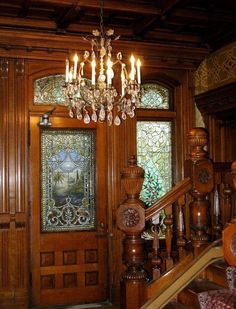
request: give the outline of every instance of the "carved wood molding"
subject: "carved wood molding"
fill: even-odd
[[[235,82],[219,88],[214,90],[211,90],[202,94],[195,96],[195,99],[197,106],[203,115],[216,115],[218,118],[223,119],[231,119],[229,118],[235,119],[236,111],[236,82]]]

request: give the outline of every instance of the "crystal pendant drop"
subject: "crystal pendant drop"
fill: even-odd
[[[112,123],[113,117],[112,112],[109,112],[107,116],[108,125],[110,125],[108,126],[112,125]]]
[[[69,115],[72,119],[74,116],[74,114],[72,109],[70,109],[69,111]]]
[[[114,124],[117,126],[119,126],[121,123],[120,117],[117,115],[114,120]]]
[[[89,124],[90,122],[90,117],[87,111],[84,117],[84,122],[85,124]]]
[[[105,119],[105,110],[103,105],[102,104],[99,114],[99,119],[100,121],[104,121]]]
[[[94,111],[91,117],[91,119],[95,122],[97,122],[98,118],[96,112]]]
[[[121,116],[124,121],[125,119],[126,121],[127,117],[125,112],[122,112],[122,116]]]
[[[81,112],[77,113],[77,118],[78,120],[82,120],[83,117],[81,113],[79,113]]]
[[[133,109],[129,114],[130,118],[133,118],[135,114]]]

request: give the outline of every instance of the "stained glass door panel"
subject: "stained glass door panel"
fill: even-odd
[[[106,206],[105,188],[106,184],[105,165],[106,161],[105,150],[105,127],[93,124],[84,126],[74,119],[67,119],[53,118],[53,126],[49,129],[41,128],[37,125],[39,121],[39,117],[30,117],[30,177],[32,202],[31,209],[31,261],[32,283],[32,306],[38,308],[50,306],[79,304],[107,300],[107,263]],[[99,152],[95,151],[99,144]]]

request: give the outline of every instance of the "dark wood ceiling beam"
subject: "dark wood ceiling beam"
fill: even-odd
[[[147,5],[139,3],[132,3],[124,1],[118,4],[116,0],[110,0],[104,2],[104,10],[109,10],[119,12],[126,12],[133,13],[148,14],[157,15],[161,13],[161,9],[154,5],[147,4]],[[67,7],[73,6],[75,4],[75,0],[31,0],[30,2],[35,5],[39,6],[44,5],[50,6]],[[98,0],[77,0],[77,4],[81,7],[88,8],[100,9],[100,1]]]
[[[57,16],[56,17],[56,22],[58,30],[59,31],[63,30],[64,32],[68,26],[72,23],[76,21],[79,21],[79,13],[83,12],[78,4],[70,8],[66,9],[65,13],[61,15]]]
[[[141,22],[137,24],[136,25],[134,28],[134,35],[137,36],[143,35],[146,32],[151,29],[155,26],[157,22],[163,20],[167,18],[167,15],[171,13],[174,9],[181,1],[182,0],[171,0],[163,2],[165,5],[163,6],[161,10],[161,14],[157,16],[151,17],[147,17]]]
[[[28,15],[29,7],[29,0],[23,0],[22,3],[21,9],[18,14],[18,16],[24,18]]]
[[[195,22],[202,21],[211,22],[215,22],[213,21],[219,22],[219,20],[222,22],[231,23],[235,24],[236,15],[234,11],[230,14],[213,12],[214,13],[210,13],[204,10],[204,11],[195,10],[191,9],[182,9],[180,8],[173,13],[173,17],[179,17],[183,22],[186,20]]]

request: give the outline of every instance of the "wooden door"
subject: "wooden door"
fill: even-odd
[[[31,200],[31,262],[32,284],[32,305],[40,308],[48,305],[88,303],[102,301],[107,299],[107,257],[108,251],[106,231],[107,227],[106,214],[106,183],[105,126],[102,124],[86,126],[78,120],[52,117],[52,127],[39,127],[39,117],[30,116],[30,178]],[[80,132],[88,133],[88,138],[92,138],[94,146],[92,157],[87,159],[88,165],[79,166],[82,157],[84,161],[85,156],[74,146],[80,138]],[[62,162],[67,155],[74,157],[73,162],[63,163],[64,173],[55,167],[55,163],[61,168]],[[59,137],[59,148],[53,146],[55,136]],[[68,133],[73,139],[72,146],[68,146],[67,137]],[[93,219],[89,208],[88,203],[94,204]],[[80,167],[77,169],[70,169],[74,163]],[[78,193],[77,198],[73,195]],[[48,161],[44,159],[49,157]],[[87,199],[84,192],[86,191]]]

